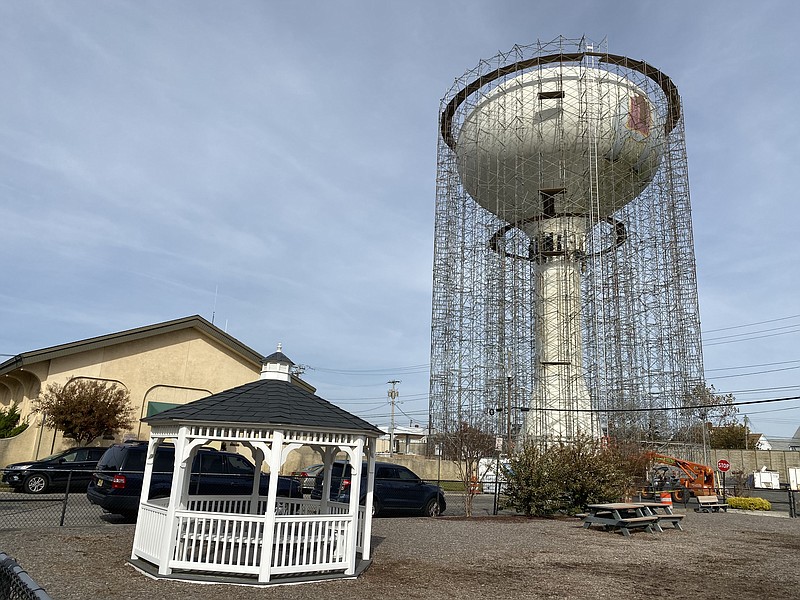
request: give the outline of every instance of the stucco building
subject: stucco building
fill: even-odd
[[[200,316],[188,317],[19,354],[0,364],[0,408],[5,409],[16,404],[21,412],[21,422],[28,422],[28,429],[13,438],[0,439],[0,465],[43,457],[70,445],[70,440],[63,440],[60,432],[42,426],[40,415],[32,412],[32,401],[52,383],[63,385],[74,379],[89,379],[116,383],[128,390],[136,417],[130,431],[119,433],[116,438],[131,437],[147,439],[150,428],[139,419],[173,406],[185,403],[259,379],[264,357]],[[112,440],[96,440],[94,444],[110,445]]]

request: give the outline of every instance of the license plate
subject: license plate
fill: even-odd
[[[97,483],[97,487],[102,487],[103,485],[103,481],[102,479],[98,479]]]

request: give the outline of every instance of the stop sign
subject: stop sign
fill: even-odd
[[[730,462],[726,459],[720,459],[717,463],[717,467],[719,471],[723,472],[727,472],[730,468]]]

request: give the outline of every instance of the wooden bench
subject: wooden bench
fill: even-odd
[[[713,512],[717,512],[721,509],[725,512],[727,512],[728,504],[720,502],[718,497],[715,495],[708,495],[704,496],[696,496],[700,507],[693,509],[697,512],[704,512],[708,513]]]

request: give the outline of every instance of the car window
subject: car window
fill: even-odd
[[[225,472],[224,465],[224,460],[222,455],[214,453],[204,453],[200,455],[200,472],[202,473],[221,474]]]
[[[241,474],[252,475],[254,471],[254,466],[247,460],[244,457],[236,455],[230,455],[227,457],[228,461],[228,465],[229,473],[236,474]]]
[[[128,451],[124,460],[124,470],[129,471],[144,471],[146,456],[145,448],[128,448]]]
[[[115,471],[120,470],[125,456],[125,453],[122,447],[116,446],[112,446],[106,450],[100,459],[97,467],[102,470],[113,470]]]
[[[103,448],[89,448],[88,451],[88,455],[86,460],[94,461],[98,461],[102,456],[106,450]]]
[[[74,460],[77,462],[82,462],[88,460],[89,452],[89,448],[78,449],[75,453],[75,457]]]
[[[157,449],[154,461],[153,471],[156,472],[163,473],[167,472],[172,474],[174,467],[174,450],[171,449],[167,451],[161,449]]]
[[[415,481],[419,480],[419,477],[409,470],[403,467],[397,467],[397,477],[402,480],[409,481]]]
[[[392,467],[382,466],[376,467],[376,472],[375,477],[379,479],[397,479],[396,469]]]
[[[68,452],[61,457],[60,462],[75,462],[78,455],[78,450],[74,450],[69,452]]]

